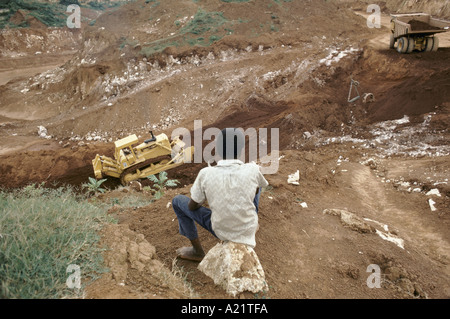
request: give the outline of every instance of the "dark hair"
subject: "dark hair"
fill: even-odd
[[[244,135],[240,129],[232,128],[224,128],[221,132],[217,137],[216,142],[216,150],[218,155],[223,159],[238,159],[240,156],[245,143],[245,139]]]

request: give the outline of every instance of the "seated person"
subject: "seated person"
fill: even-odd
[[[191,189],[191,198],[183,195],[178,195],[172,199],[173,208],[178,218],[180,234],[188,238],[192,246],[178,249],[177,253],[179,258],[195,261],[201,261],[205,255],[197,233],[196,222],[216,237],[223,241],[229,241],[248,245],[253,248],[256,244],[255,235],[258,228],[258,207],[261,188],[269,185],[256,163],[243,163],[239,158],[245,144],[245,137],[241,131],[233,128],[223,129],[216,139],[216,153],[221,157],[216,166],[203,168],[199,173]],[[209,205],[210,209],[201,205],[206,201]]]

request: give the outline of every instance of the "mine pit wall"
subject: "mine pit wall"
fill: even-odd
[[[444,19],[450,19],[450,2],[441,0],[390,0],[384,1],[362,0],[358,1],[350,0],[334,0],[334,2],[349,7],[366,11],[369,4],[378,4],[384,13],[399,13],[422,12],[430,13],[432,16]]]
[[[74,30],[63,28],[35,29],[31,28],[19,28],[15,29],[0,29],[0,58],[15,58],[28,55],[31,56],[35,56],[48,53],[57,54],[74,51],[78,49],[82,38],[81,31],[76,29]]]
[[[363,72],[355,74],[356,78],[370,92],[375,92],[377,101],[370,105],[371,115],[377,117],[370,120],[383,120],[402,117],[406,110],[387,106],[392,106],[391,99],[387,98],[390,94],[386,91],[379,88],[384,82],[387,77],[393,76],[390,80],[396,83],[400,83],[404,77],[411,76],[408,65],[413,61],[427,70],[442,68],[434,64],[433,56],[423,56],[419,64],[416,59],[410,61],[394,52],[384,52],[365,55],[357,62],[343,60],[335,73],[331,74],[325,72],[326,88],[321,88],[319,93],[327,95],[326,102],[304,99],[296,101],[300,106],[304,102],[312,105],[299,109],[292,105],[292,110],[284,114],[285,109],[279,110],[280,104],[276,106],[280,114],[269,113],[274,109],[269,105],[262,109],[260,103],[253,103],[253,112],[257,111],[260,116],[249,122],[239,113],[232,114],[227,120],[238,119],[240,124],[255,127],[262,126],[269,127],[273,125],[290,133],[281,138],[283,144],[281,148],[289,148],[290,142],[287,137],[296,139],[304,131],[311,131],[314,127],[307,127],[312,120],[313,110],[318,114],[314,118],[315,127],[331,131],[336,131],[342,123],[349,122],[349,117],[342,112],[342,106],[348,109],[346,101],[350,71],[360,68]],[[28,153],[20,163],[21,172],[17,172],[10,164],[16,160],[16,156],[2,157],[0,163],[1,171],[6,173],[2,176],[1,183],[10,187],[19,187],[30,181],[55,181],[77,185],[86,181],[88,176],[93,176],[92,168],[89,163],[96,153],[103,154],[110,150],[110,144],[99,150],[97,145],[75,150],[69,148],[42,154]],[[420,114],[434,110],[435,105],[440,105],[442,101],[432,100],[430,97],[447,98],[439,93],[445,92],[448,69],[440,71],[436,76],[427,75],[435,85],[426,90],[423,95],[419,95],[415,105],[406,105],[405,101],[411,100],[410,92],[417,94],[423,83],[416,83],[417,91],[407,85],[400,86],[396,93],[394,100],[404,104],[409,110],[416,105],[421,107],[416,112]],[[192,180],[199,168],[195,168],[185,180]],[[387,7],[392,8],[394,2],[407,4],[408,1],[388,1]],[[70,167],[66,167],[65,155],[72,158]],[[303,83],[313,90],[318,90],[314,83]],[[445,59],[446,53],[442,51],[437,53]],[[355,1],[335,0],[344,3],[353,3]],[[371,1],[361,2],[361,8],[366,8],[365,4]],[[431,5],[440,1],[423,1]],[[352,108],[353,114],[363,117]],[[392,114],[391,110],[399,111],[399,114]],[[426,63],[434,68],[422,66]],[[79,160],[73,160],[74,153]],[[373,81],[374,73],[378,77]],[[34,155],[39,156],[39,160],[35,159]],[[71,81],[78,77],[70,77]],[[374,112],[379,108],[382,112]],[[409,80],[413,85],[415,80]],[[342,95],[342,99],[335,98]],[[344,82],[345,89],[341,88]],[[419,100],[423,97],[425,101]],[[276,114],[276,118],[271,117]]]

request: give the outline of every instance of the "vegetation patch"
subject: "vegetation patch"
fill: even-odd
[[[210,31],[217,32],[219,27],[227,22],[227,19],[224,17],[222,12],[209,12],[205,11],[201,8],[199,8],[193,19],[184,27],[179,31],[184,34],[189,33],[196,35],[200,35]]]
[[[2,16],[3,18],[0,22],[0,28],[11,27],[11,28],[18,27],[28,27],[28,23],[22,23],[19,25],[9,22],[10,18],[20,10],[36,18],[41,22],[50,27],[63,27],[66,23],[67,15],[65,14],[66,6],[58,3],[42,3],[33,1],[19,0],[5,0],[0,3],[0,9],[4,10]]]
[[[99,239],[98,232],[106,222],[115,222],[106,214],[107,208],[95,205],[83,195],[77,194],[72,188],[47,189],[41,185],[33,185],[11,192],[0,191],[0,298],[19,299],[40,299],[76,297],[80,295],[84,286],[106,271],[101,254],[104,249],[97,246]],[[81,290],[66,284],[71,275],[69,265],[74,265],[80,269]]]
[[[166,48],[171,46],[178,47],[187,45],[192,46],[209,46],[224,37],[225,35],[230,33],[229,29],[225,28],[228,25],[234,23],[223,16],[223,12],[208,12],[201,8],[199,8],[193,19],[180,29],[176,35],[164,39],[160,39],[144,45],[141,53],[148,57],[155,53],[163,51]],[[180,25],[180,21],[176,19],[175,25]]]
[[[151,175],[147,177],[152,183],[153,181],[153,185],[156,189],[152,189],[149,185],[149,190],[153,190],[155,192],[154,196],[156,200],[159,199],[164,196],[164,190],[168,187],[176,187],[179,182],[178,180],[174,179],[168,179],[168,177],[167,172],[163,171],[164,172],[159,173],[159,178],[155,175]]]
[[[140,53],[148,57],[156,53],[161,52],[168,47],[175,46],[173,47],[178,47],[180,44],[180,42],[175,40],[166,39],[162,39],[153,42],[149,44],[144,45]]]
[[[102,3],[96,1],[92,1],[82,4],[77,0],[61,0],[58,2],[43,3],[32,0],[2,0],[0,3],[0,29],[7,27],[11,28],[24,27],[29,27],[28,22],[22,22],[19,24],[10,23],[10,18],[20,10],[25,14],[34,17],[44,24],[49,27],[62,27],[66,26],[68,14],[67,13],[67,6],[73,4],[92,9],[102,11],[111,8],[118,7],[129,2],[125,0],[121,1]]]

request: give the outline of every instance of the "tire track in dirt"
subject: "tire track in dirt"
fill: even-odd
[[[407,200],[403,201],[399,196],[398,192],[394,193],[374,175],[370,168],[362,165],[354,164],[351,168],[352,174],[350,178],[350,183],[357,193],[357,198],[363,207],[367,208],[369,212],[375,216],[374,219],[389,226],[399,230],[399,236],[406,241],[405,250],[416,250],[416,246],[421,254],[429,255],[442,266],[445,265],[446,273],[450,275],[450,267],[448,263],[449,259],[450,245],[442,234],[443,229],[435,223],[439,221],[429,216],[423,209],[412,207]],[[400,202],[404,208],[398,208]]]

